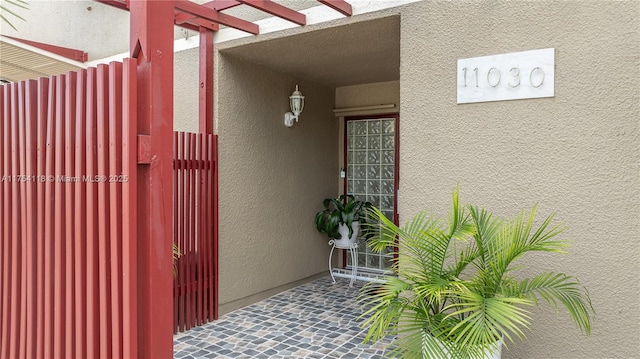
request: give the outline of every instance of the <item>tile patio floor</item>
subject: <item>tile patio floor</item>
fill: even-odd
[[[327,276],[276,295],[265,300],[221,316],[219,320],[174,336],[174,358],[270,358],[274,359],[281,358],[384,358],[386,344],[391,343],[392,338],[373,344],[362,344],[365,333],[357,319],[362,310],[355,302],[355,297],[363,282],[358,282],[350,289],[348,279],[336,278],[337,284],[332,284],[331,277]]]

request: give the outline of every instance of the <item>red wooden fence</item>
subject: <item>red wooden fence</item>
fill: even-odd
[[[183,331],[215,319],[217,315],[217,301],[214,282],[217,273],[214,261],[215,244],[214,240],[214,189],[216,144],[214,135],[177,132],[174,136],[174,240],[181,252],[177,265],[177,274],[174,280],[174,332]]]
[[[136,111],[135,98],[136,63],[126,59],[124,63],[113,63],[62,75],[0,86],[0,350],[0,358],[131,358],[137,356],[136,249],[136,124],[131,113]]]

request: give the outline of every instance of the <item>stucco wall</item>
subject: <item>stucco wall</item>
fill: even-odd
[[[387,104],[394,104],[395,108],[363,111],[350,111],[343,116],[350,116],[398,112],[400,100],[400,85],[399,81],[390,81],[386,82],[372,83],[359,85],[339,87],[336,90],[335,108],[347,108]]]
[[[318,84],[275,72],[255,64],[221,55],[217,59],[217,131],[219,138],[220,217],[219,286],[222,313],[256,300],[295,282],[327,271],[328,244],[325,237],[316,232],[313,223],[314,214],[321,209],[323,198],[337,195],[338,168],[336,139],[338,131],[337,121],[332,112],[335,91]],[[284,115],[289,109],[289,98],[297,83],[305,98],[305,106],[298,123],[291,128],[284,127]]]
[[[554,269],[576,275],[589,290],[597,316],[591,337],[582,336],[562,309],[556,318],[552,309],[535,310],[533,329],[526,340],[505,353],[504,358],[634,358],[639,356],[640,320],[640,265],[639,146],[638,127],[640,107],[638,79],[640,46],[639,25],[640,2],[577,1],[443,2],[423,1],[402,9],[401,42],[401,168],[399,208],[402,222],[420,209],[430,208],[445,214],[453,187],[460,184],[462,201],[480,204],[504,216],[538,203],[540,215],[556,212],[569,228],[565,236],[573,240],[572,255],[556,257],[537,255],[525,261],[537,272]],[[456,59],[544,48],[556,48],[555,98],[456,105]]]
[[[179,131],[194,132],[198,132],[199,116],[199,48],[191,49],[174,53],[174,130]]]

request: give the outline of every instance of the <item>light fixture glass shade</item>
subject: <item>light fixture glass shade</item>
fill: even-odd
[[[289,98],[290,98],[290,106],[291,110],[296,117],[301,113],[304,107],[304,98],[305,98],[302,94],[298,89],[298,85],[296,85],[296,89],[295,90]],[[297,122],[297,117],[296,120]]]

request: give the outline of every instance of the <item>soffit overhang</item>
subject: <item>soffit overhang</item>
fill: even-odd
[[[83,63],[67,59],[61,56],[15,40],[5,36],[0,36],[0,79],[4,82],[16,82],[43,77],[48,77],[78,70],[86,67]]]

